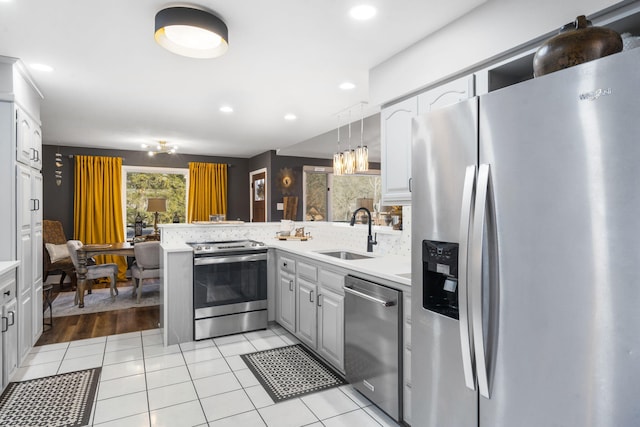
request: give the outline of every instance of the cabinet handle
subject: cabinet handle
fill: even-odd
[[[4,294],[5,296],[9,297],[11,293],[11,291],[9,290],[7,291],[5,291]]]
[[[3,316],[2,317],[2,328],[1,332],[4,333],[8,331],[8,318]]]
[[[293,280],[290,280],[289,283],[289,290],[292,291],[293,291]]]
[[[287,262],[283,262],[283,267],[287,267]]]
[[[412,190],[412,179],[410,176],[409,180],[408,185],[409,183],[409,191],[411,194]]]
[[[8,326],[11,326],[15,324],[15,312],[13,311],[9,311],[9,313],[11,316],[11,323],[8,324]]]
[[[314,291],[310,291],[309,297],[309,301],[312,303],[314,302],[313,297],[313,295]]]
[[[39,211],[40,209],[40,201],[39,199],[35,199],[36,203],[36,207],[37,206],[35,210]]]
[[[320,307],[322,306],[321,302],[321,298],[324,296],[322,294],[318,294],[317,299],[317,306]]]

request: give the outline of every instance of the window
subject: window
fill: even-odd
[[[305,221],[350,221],[353,211],[360,207],[367,207],[374,215],[380,211],[381,187],[380,171],[369,171],[363,174],[334,176],[330,167],[322,167],[304,166],[303,171],[303,192]]]
[[[166,199],[167,212],[159,212],[158,223],[171,223],[175,218],[184,223],[186,217],[188,174],[188,169],[146,167],[134,166],[123,166],[123,192],[126,196],[123,215],[126,226],[126,234],[128,239],[134,236],[135,215],[140,214],[143,219],[143,235],[153,232],[154,213],[146,211],[148,197],[161,197]]]

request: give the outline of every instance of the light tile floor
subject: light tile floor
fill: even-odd
[[[19,381],[66,372],[102,366],[102,372],[90,424],[101,427],[184,426],[243,426],[296,427],[300,426],[361,427],[398,426],[395,422],[348,385],[319,392],[275,404],[238,355],[293,344],[299,342],[280,326],[275,325],[266,330],[164,347],[159,329],[35,347],[12,380]]]

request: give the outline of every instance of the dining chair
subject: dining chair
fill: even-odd
[[[140,303],[143,279],[158,278],[160,277],[160,242],[156,241],[145,242],[135,243],[134,248],[135,259],[134,264],[130,267],[131,275],[133,280],[134,292],[137,292],[137,303]]]
[[[86,280],[94,280],[100,278],[110,278],[110,292],[112,300],[115,300],[115,296],[118,295],[117,282],[118,268],[117,264],[112,263],[100,264],[87,266]],[[82,242],[78,240],[69,240],[67,243],[69,253],[76,270],[78,269],[78,261],[77,250],[83,246]],[[78,304],[78,295],[76,292],[75,303]]]

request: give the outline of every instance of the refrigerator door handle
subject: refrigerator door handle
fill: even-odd
[[[483,257],[482,251],[483,247],[485,216],[488,192],[490,169],[488,164],[480,164],[478,173],[472,231],[472,248],[469,260],[470,269],[469,280],[469,286],[471,294],[472,328],[475,353],[478,387],[480,394],[486,398],[490,398],[485,350],[485,339],[483,329],[482,265]]]
[[[463,369],[466,387],[472,390],[476,389],[475,375],[473,368],[474,363],[473,346],[473,342],[470,330],[468,295],[468,277],[467,273],[468,259],[468,248],[469,242],[471,213],[473,209],[475,186],[476,169],[475,165],[471,165],[466,168],[462,199],[460,216],[459,243],[458,273],[459,324],[462,355]]]

